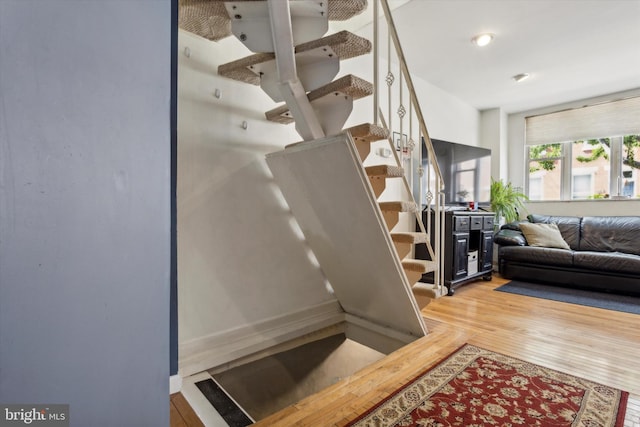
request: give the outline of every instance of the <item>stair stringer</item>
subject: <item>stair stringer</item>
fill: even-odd
[[[291,146],[282,151],[268,154],[266,159],[275,179],[301,228],[322,269],[332,286],[338,300],[346,313],[361,319],[370,324],[380,325],[380,331],[389,330],[397,332],[397,336],[406,337],[407,342],[426,335],[427,331],[423,320],[369,181],[351,136],[346,132],[338,135]],[[381,345],[375,338],[362,343],[375,348]]]

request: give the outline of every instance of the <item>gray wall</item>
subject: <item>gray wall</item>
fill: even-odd
[[[170,234],[170,126],[171,0],[110,1],[0,0],[0,403],[70,403],[71,426],[168,426]]]

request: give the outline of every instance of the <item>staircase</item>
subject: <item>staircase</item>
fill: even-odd
[[[325,36],[329,20],[347,20],[368,8],[367,0],[180,0],[179,24],[181,28],[214,41],[233,35],[255,54],[218,66],[219,75],[245,83],[259,86],[274,102],[282,104],[266,112],[265,119],[285,125],[294,123],[302,141],[286,145],[284,153],[299,157],[306,153],[307,159],[329,152],[338,156],[348,156],[352,151],[356,160],[353,164],[345,163],[345,168],[353,168],[369,182],[361,188],[373,202],[369,209],[383,221],[382,231],[392,249],[389,253],[390,262],[401,266],[399,281],[412,291],[408,296],[412,305],[419,310],[432,300],[447,293],[439,281],[439,251],[432,248],[417,205],[413,198],[403,165],[386,125],[379,123],[377,110],[373,122],[343,129],[354,107],[354,101],[374,94],[377,85],[353,75],[338,77],[341,61],[370,53],[373,45],[368,40],[346,31]],[[397,164],[364,165],[371,154],[371,143],[387,139]],[[391,180],[401,180],[408,191],[404,200],[379,201]],[[323,229],[323,224],[315,224],[316,217],[322,217],[322,212],[310,211],[300,204],[297,212],[284,187],[283,191],[296,217],[305,210],[315,218],[307,223]],[[416,216],[423,232],[415,232],[412,227],[398,225],[401,215]],[[413,259],[414,246],[427,245],[432,261]],[[297,176],[275,173],[274,177],[302,182],[300,175],[309,174],[313,167],[300,168]],[[420,113],[417,107],[422,135],[430,149],[430,141]],[[434,271],[435,283],[421,283],[422,274]],[[354,206],[345,209],[341,215],[348,215],[362,208]],[[323,269],[332,284],[341,279],[331,277],[319,256]],[[308,227],[305,234],[312,243],[319,240],[306,234],[314,234],[315,230]],[[292,198],[307,194],[298,189],[291,189]],[[430,193],[437,205],[439,191],[436,183],[436,190]],[[440,177],[436,163],[429,176]],[[331,188],[320,189],[319,197],[331,192]],[[386,13],[390,12],[386,0],[381,0]],[[319,180],[311,178],[309,185],[318,185]],[[430,150],[431,163],[436,158]],[[336,291],[341,304],[346,305]],[[275,163],[289,161],[271,160]],[[399,53],[405,67],[404,57]],[[334,219],[324,218],[329,223]]]

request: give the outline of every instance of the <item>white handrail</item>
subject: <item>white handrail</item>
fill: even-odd
[[[391,70],[391,43],[393,43],[400,69],[399,82],[399,125],[400,141],[403,141],[403,119],[406,112],[403,105],[403,89],[405,85],[409,94],[409,133],[413,132],[413,115],[415,114],[418,124],[418,159],[420,171],[422,168],[422,139],[427,151],[427,161],[428,168],[422,172],[426,173],[427,197],[427,209],[431,212],[427,216],[427,226],[426,230],[420,210],[415,215],[421,231],[429,234],[431,243],[426,245],[431,259],[438,261],[439,268],[434,277],[434,284],[439,294],[443,294],[445,290],[444,283],[444,254],[442,238],[444,234],[444,181],[439,167],[414,86],[391,13],[388,0],[375,0],[374,9],[374,79],[376,91],[374,98],[374,110],[376,123],[379,116],[381,124],[390,132],[389,142],[398,166],[402,166],[402,162],[398,155],[392,136],[392,124],[391,101],[392,93],[391,86],[394,80]],[[388,127],[385,121],[377,94],[379,74],[378,48],[379,36],[378,1],[382,7],[388,30],[388,43],[387,47],[388,63],[388,73],[386,78],[388,86]],[[414,194],[405,175],[403,181],[405,189],[411,198]],[[422,185],[425,180],[421,178],[417,184],[420,198],[424,195]],[[400,146],[403,153],[405,147]]]

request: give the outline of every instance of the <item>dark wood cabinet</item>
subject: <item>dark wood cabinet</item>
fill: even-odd
[[[475,212],[460,210],[446,211],[445,218],[445,227],[443,239],[444,246],[443,250],[444,262],[444,282],[451,296],[456,287],[477,279],[491,280],[493,265],[493,252],[494,214],[490,212]],[[430,260],[429,255],[424,245],[416,245],[416,258]],[[423,275],[422,282],[433,282],[433,273]],[[424,225],[428,223],[426,216],[430,213],[422,211]],[[431,223],[433,228],[435,224],[433,217]],[[431,236],[436,235],[432,231]]]
[[[469,233],[453,233],[451,241],[453,253],[451,261],[452,261],[451,272],[452,280],[456,280],[468,277],[468,263],[469,241]]]
[[[487,230],[483,230],[481,233],[480,251],[479,258],[479,269],[483,272],[487,271],[491,272],[493,267],[493,229],[491,231]]]

